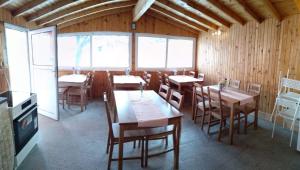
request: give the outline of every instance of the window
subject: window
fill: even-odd
[[[90,65],[90,36],[60,36],[62,37],[58,37],[58,66],[69,67],[89,67]]]
[[[163,68],[165,67],[166,49],[167,42],[165,38],[144,37],[138,37],[138,57],[139,55],[138,62],[138,67],[141,68]]]
[[[79,67],[90,68],[126,68],[130,66],[130,48],[131,42],[129,33],[86,33],[82,34],[76,33],[78,34],[65,34],[59,35],[58,40],[58,66],[65,68]]]
[[[92,63],[93,67],[112,68],[126,68],[130,66],[129,61],[130,54],[129,43],[129,36],[117,35],[93,35],[92,40]]]
[[[153,35],[137,34],[137,68],[145,68],[152,69],[156,68],[161,69],[172,69],[189,68],[193,68],[194,64],[194,47],[195,41],[193,38],[181,37],[161,36]]]
[[[193,41],[191,40],[185,40],[173,39],[169,39],[168,42],[168,54],[167,59],[168,59],[167,63],[167,67],[170,68],[192,68],[193,66],[193,47],[194,49]]]

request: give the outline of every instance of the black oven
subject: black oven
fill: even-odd
[[[38,118],[37,105],[35,104],[33,105],[22,113],[22,114],[15,119],[13,121],[14,130],[14,134],[15,144],[16,154],[18,154],[27,143],[35,134],[38,130]]]

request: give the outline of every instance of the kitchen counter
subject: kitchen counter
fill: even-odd
[[[12,122],[11,117],[8,110],[6,99],[0,98],[0,152],[0,169],[9,170],[13,170],[14,168],[14,143],[12,126]]]

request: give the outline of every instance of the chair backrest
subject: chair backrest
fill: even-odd
[[[238,89],[240,88],[240,80],[234,80],[230,79],[229,82],[228,87]]]
[[[193,90],[195,98],[195,102],[196,100],[195,104],[197,104],[201,101],[205,101],[205,97],[203,91],[203,87],[202,85],[198,83],[194,83]],[[205,108],[205,102],[203,102],[203,108]]]
[[[249,85],[248,83],[247,92],[253,93],[260,94],[261,90],[261,85],[259,84],[254,83],[250,83]]]
[[[184,96],[178,92],[174,90],[171,90],[171,93],[169,99],[169,103],[179,110],[181,110],[183,104],[183,100]]]
[[[203,73],[198,73],[198,79],[202,79],[204,82],[205,76],[205,74]]]
[[[145,80],[148,87],[150,84],[152,75],[149,73],[146,74],[146,79]]]
[[[169,76],[169,75],[165,73],[164,75],[165,83],[166,85],[170,87]]]
[[[163,94],[163,97],[167,100],[169,98],[170,92],[170,87],[166,85],[162,84],[160,84],[159,93],[159,94]]]
[[[300,81],[286,78],[281,78],[281,87],[284,87],[286,90],[286,88],[291,89],[300,90]]]
[[[277,108],[282,108],[284,109],[286,113],[291,114],[289,115],[295,117],[293,118],[300,117],[300,111],[299,104],[300,100],[296,101],[295,100],[291,100],[279,97],[277,97],[276,100],[276,104]]]
[[[164,84],[163,76],[161,72],[159,71],[157,72],[159,83],[160,84]]]
[[[105,104],[107,119],[109,127],[110,134],[112,134],[114,136],[112,128],[112,122],[109,103],[108,101],[106,92],[104,92],[103,97]]]
[[[219,90],[207,87],[208,88],[208,92],[209,106],[209,107],[211,111],[214,107],[215,108],[220,111],[220,112],[223,116],[222,101],[221,96],[221,92]]]
[[[195,71],[189,71],[189,72],[188,76],[195,77]]]

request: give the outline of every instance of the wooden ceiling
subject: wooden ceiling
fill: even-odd
[[[189,27],[194,30],[207,32],[209,30],[216,30],[220,28],[228,28],[235,23],[243,25],[248,22],[253,20],[259,23],[263,22],[266,18],[275,18],[279,21],[288,16],[300,13],[300,0],[0,0],[0,7],[10,11],[13,17],[24,17],[27,22],[32,22],[41,27],[56,25],[61,28],[91,19],[107,15],[110,15],[126,11],[132,11],[133,15],[133,22],[137,22],[143,14],[147,13],[163,20],[167,18],[179,23],[177,24]]]

